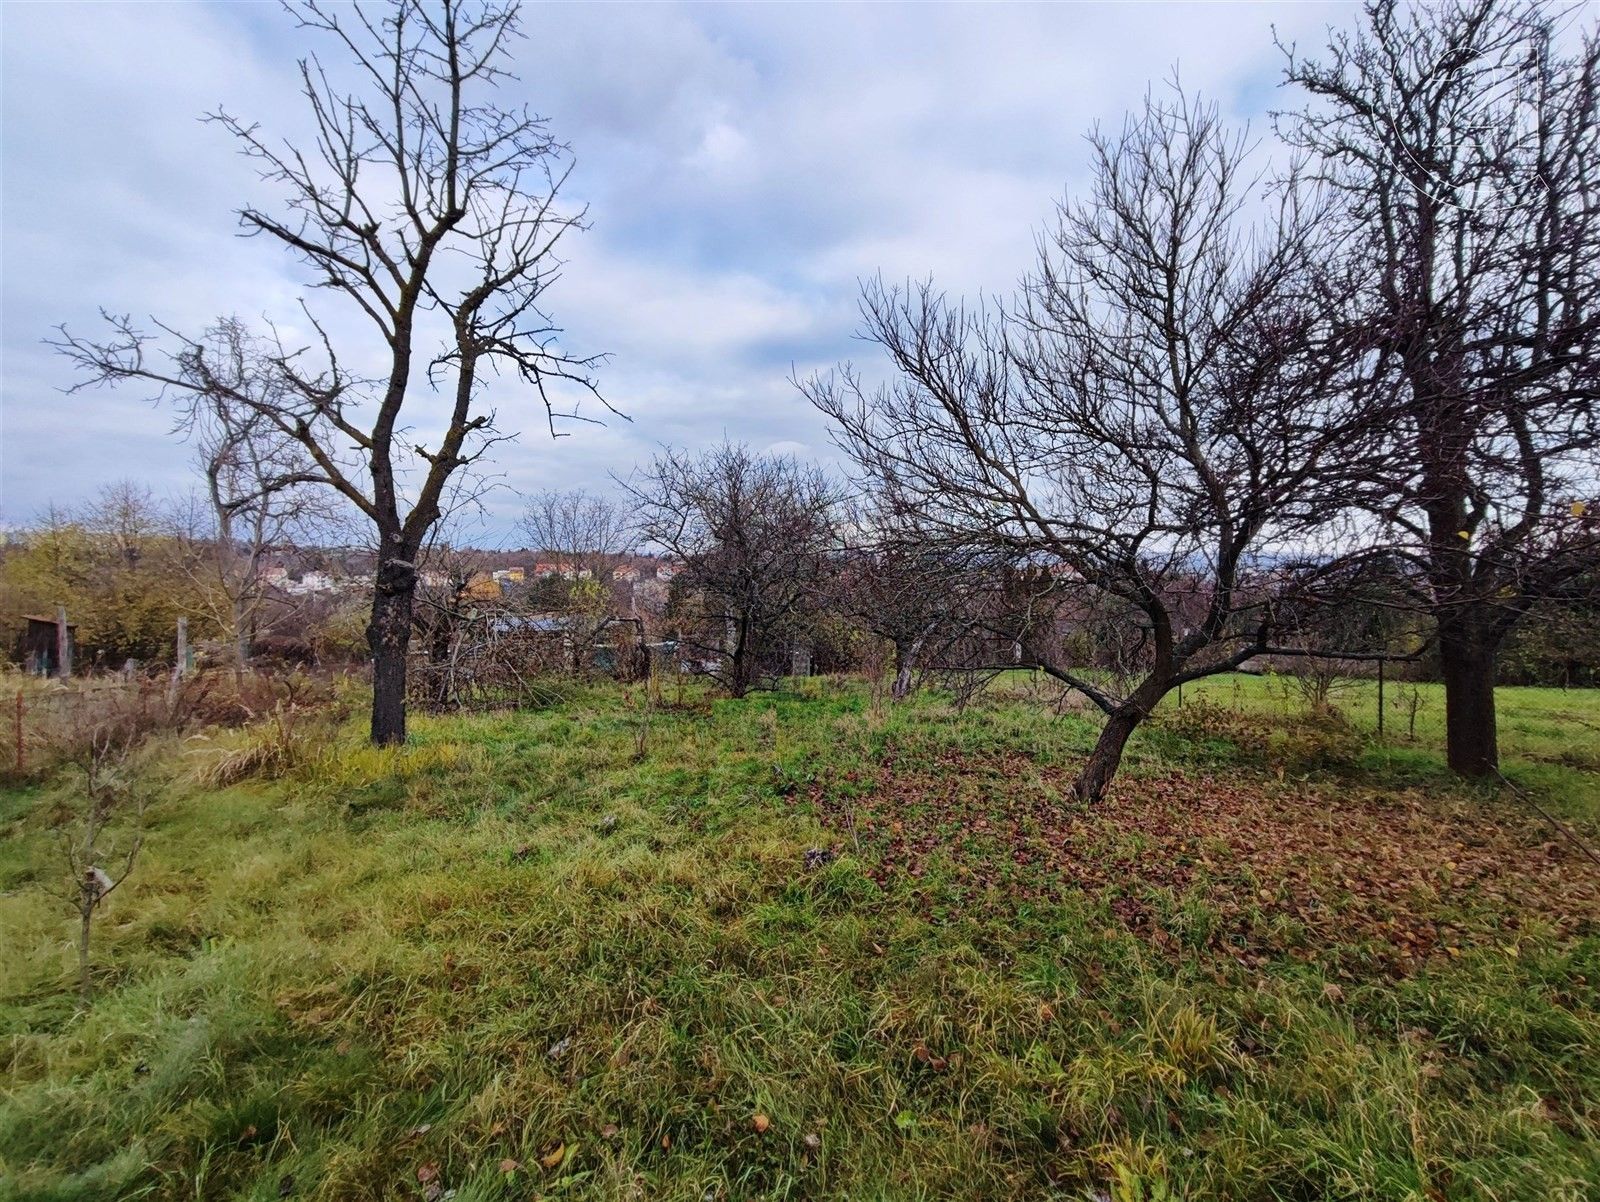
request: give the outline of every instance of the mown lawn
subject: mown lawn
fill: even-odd
[[[217,790],[198,781],[247,732],[155,744],[139,768],[152,791],[145,859],[96,929],[96,1004],[76,1014],[71,915],[42,889],[61,872],[51,829],[72,794],[69,778],[0,795],[0,1014],[6,1075],[0,1100],[0,1196],[19,1198],[846,1198],[1587,1199],[1600,1193],[1600,869],[1518,797],[1450,785],[1428,726],[1378,748],[1341,729],[1297,722],[1258,680],[1240,686],[1242,718],[1190,703],[1139,736],[1111,798],[1088,813],[1071,804],[1067,786],[1095,727],[1085,714],[1056,717],[1015,688],[959,713],[936,696],[882,709],[858,686],[811,680],[803,692],[732,702],[670,687],[646,725],[640,689],[577,688],[544,712],[418,720],[413,747],[383,753],[361,746],[357,722],[306,732],[293,768]],[[1510,776],[1591,842],[1596,832],[1595,694],[1505,690],[1501,709]]]

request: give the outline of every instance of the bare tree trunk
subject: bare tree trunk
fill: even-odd
[[[910,648],[902,642],[898,641],[894,645],[895,676],[891,689],[891,698],[896,701],[902,700],[909,694],[913,671],[913,665]]]
[[[749,626],[748,620],[743,614],[735,619],[736,630],[734,645],[730,654],[729,692],[731,696],[737,699],[746,696],[750,689],[751,675],[749,664],[748,630]]]
[[[1479,778],[1493,775],[1498,770],[1496,709],[1494,695],[1497,645],[1494,636],[1469,619],[1442,621],[1439,626],[1441,669],[1445,688],[1447,763],[1451,770],[1464,776]]]
[[[373,703],[371,715],[371,742],[379,746],[404,744],[406,737],[406,686],[408,645],[411,636],[416,577],[410,566],[387,562],[379,566],[367,637],[373,660]]]
[[[1074,784],[1074,793],[1082,802],[1095,803],[1101,800],[1120,766],[1126,745],[1134,732],[1172,687],[1181,665],[1165,656],[1162,669],[1145,678],[1124,703],[1111,710],[1094,748]]]
[[[242,597],[236,597],[232,602],[232,619],[234,631],[235,676],[241,677],[248,667],[250,659],[250,617],[246,603]]]
[[[1127,742],[1144,717],[1138,711],[1125,707],[1114,712],[1108,719],[1089,757],[1074,784],[1074,793],[1082,802],[1095,803],[1101,800],[1110,782],[1119,768]]]
[[[920,655],[926,640],[926,636],[920,636],[908,642],[898,641],[894,642],[896,672],[891,691],[892,700],[901,701],[910,694],[914,676]]]

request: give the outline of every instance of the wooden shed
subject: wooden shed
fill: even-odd
[[[25,615],[26,628],[22,636],[21,657],[28,673],[46,676],[62,676],[60,625],[57,618],[39,615]],[[76,652],[76,624],[68,622],[66,626],[65,646],[68,674]]]

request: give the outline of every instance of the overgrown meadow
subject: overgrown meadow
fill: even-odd
[[[338,706],[243,728],[155,736],[124,770],[147,798],[140,862],[95,925],[92,1005],[76,1009],[73,914],[47,890],[63,883],[57,828],[72,811],[79,780],[66,769],[0,792],[0,1001],[5,1077],[0,1102],[0,1196],[21,1199],[1009,1199],[1573,1199],[1600,1197],[1600,868],[1574,841],[1600,834],[1600,694],[1502,690],[1502,745],[1515,789],[1479,793],[1446,778],[1437,745],[1443,700],[1429,688],[1412,714],[1391,706],[1378,744],[1368,684],[1333,699],[1347,717],[1315,715],[1271,681],[1224,678],[1167,703],[1101,807],[1077,807],[1068,786],[1097,725],[1019,675],[962,710],[935,692],[895,706],[861,683],[819,679],[734,702],[685,686],[571,685],[541,711],[417,720],[411,747],[374,751]]]

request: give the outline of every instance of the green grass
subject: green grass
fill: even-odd
[[[375,752],[352,724],[310,740],[295,771],[214,791],[198,783],[217,753],[196,740],[153,747],[142,770],[152,790],[145,861],[98,921],[95,1006],[75,1013],[70,914],[41,888],[58,872],[50,826],[71,793],[66,779],[0,795],[0,1018],[6,1075],[0,1099],[0,1198],[424,1198],[486,1199],[1385,1198],[1583,1199],[1600,1192],[1600,945],[1593,928],[1597,874],[1513,800],[1445,785],[1431,736],[1362,752],[1342,767],[1290,771],[1187,728],[1141,732],[1108,806],[1084,815],[1064,799],[1095,724],[1003,694],[959,714],[935,697],[874,713],[863,689],[809,680],[802,692],[732,703],[692,692],[655,715],[639,760],[639,693],[593,686],[540,713],[416,720],[412,747]],[[1594,786],[1594,761],[1556,762],[1600,712],[1593,696],[1506,689],[1501,714],[1513,772],[1592,839],[1593,813],[1566,785]],[[1431,933],[1410,958],[1384,954],[1388,930]],[[1240,695],[1274,723],[1268,685],[1249,680]]]
[[[1497,700],[1500,751],[1508,758],[1549,761],[1600,772],[1600,738],[1585,739],[1584,731],[1600,736],[1600,690],[1519,687],[1498,689]],[[1385,689],[1385,725],[1387,737],[1438,752],[1444,749],[1444,698],[1441,684],[1389,681]],[[1293,676],[1228,674],[1212,677],[1185,688],[1185,700],[1200,699],[1262,713],[1282,712],[1303,703]],[[1338,682],[1331,695],[1335,703],[1355,725],[1375,734],[1377,723],[1377,681],[1349,679]],[[1413,690],[1420,696],[1414,741],[1410,736],[1408,699]],[[1164,705],[1176,706],[1175,693]]]
[[[1600,820],[1600,690],[1519,687],[1497,689],[1498,742],[1504,774],[1515,783],[1554,795],[1562,806]],[[1377,772],[1418,776],[1442,783],[1445,718],[1443,687],[1438,684],[1388,681],[1385,690],[1385,738],[1367,749],[1366,766]],[[1232,674],[1210,678],[1185,688],[1184,701],[1201,700],[1239,710],[1269,716],[1302,707],[1304,703],[1293,677]],[[1378,691],[1376,680],[1342,680],[1332,693],[1332,701],[1358,730],[1376,736]],[[1165,700],[1162,709],[1168,712],[1178,704],[1175,693]],[[1418,700],[1413,724],[1410,701],[1414,692]]]

